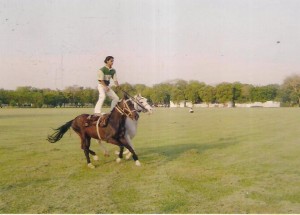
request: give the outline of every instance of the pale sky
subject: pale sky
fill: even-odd
[[[97,84],[97,70],[104,65],[103,59],[109,54],[115,57],[114,67],[117,72],[120,83],[128,82],[132,84],[141,83],[149,86],[169,80],[177,79],[196,80],[210,84],[238,81],[244,83],[263,85],[276,83],[281,84],[286,76],[300,73],[300,0],[0,0],[0,88],[9,89],[14,89],[18,86],[31,86],[40,88],[63,89],[68,86],[76,85],[95,88]]]

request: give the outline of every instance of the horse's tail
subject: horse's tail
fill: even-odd
[[[71,126],[73,122],[73,120],[72,120],[68,122],[56,129],[52,129],[56,131],[51,135],[50,136],[49,134],[47,139],[50,143],[54,143],[60,140],[63,136],[69,129]]]

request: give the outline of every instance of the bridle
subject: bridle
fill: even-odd
[[[148,111],[145,106],[140,100],[144,99],[142,98],[136,98],[134,97],[135,100],[133,100],[134,104],[134,108],[138,111],[137,112],[141,113],[139,112],[146,112]]]
[[[145,105],[142,105],[139,101],[139,100],[132,96],[128,93],[125,91],[121,89],[120,90],[124,93],[134,102],[143,109],[143,113],[144,111],[147,112],[147,109],[143,106]]]
[[[124,101],[123,99],[123,101],[124,106],[125,107],[121,108],[118,103],[115,107],[115,108],[121,115],[125,115],[125,116],[130,118],[133,119],[133,113],[137,111],[135,109],[131,110],[127,102],[132,100],[128,99]]]

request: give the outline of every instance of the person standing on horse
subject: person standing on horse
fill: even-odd
[[[117,78],[116,71],[112,66],[114,62],[114,58],[111,56],[107,56],[104,61],[106,65],[100,69],[99,68],[98,75],[98,84],[99,98],[97,102],[94,110],[94,114],[97,115],[101,115],[101,111],[104,101],[106,97],[107,96],[112,99],[111,106],[111,111],[119,101],[119,98],[115,92],[111,89],[110,84],[111,78],[116,86],[117,87],[119,87],[119,82],[118,84]]]

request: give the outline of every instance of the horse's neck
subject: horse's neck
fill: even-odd
[[[137,120],[132,120],[131,118],[127,117],[125,123],[126,133],[129,134],[130,138],[133,138],[136,134],[137,130],[137,126],[138,122]]]
[[[130,119],[132,118],[127,117],[126,120],[126,124],[128,124],[137,125],[138,121],[138,119],[136,120]]]
[[[124,120],[123,116],[114,108],[111,113],[110,120],[109,118],[109,123],[113,123],[114,125],[114,127],[119,127],[121,120]]]

